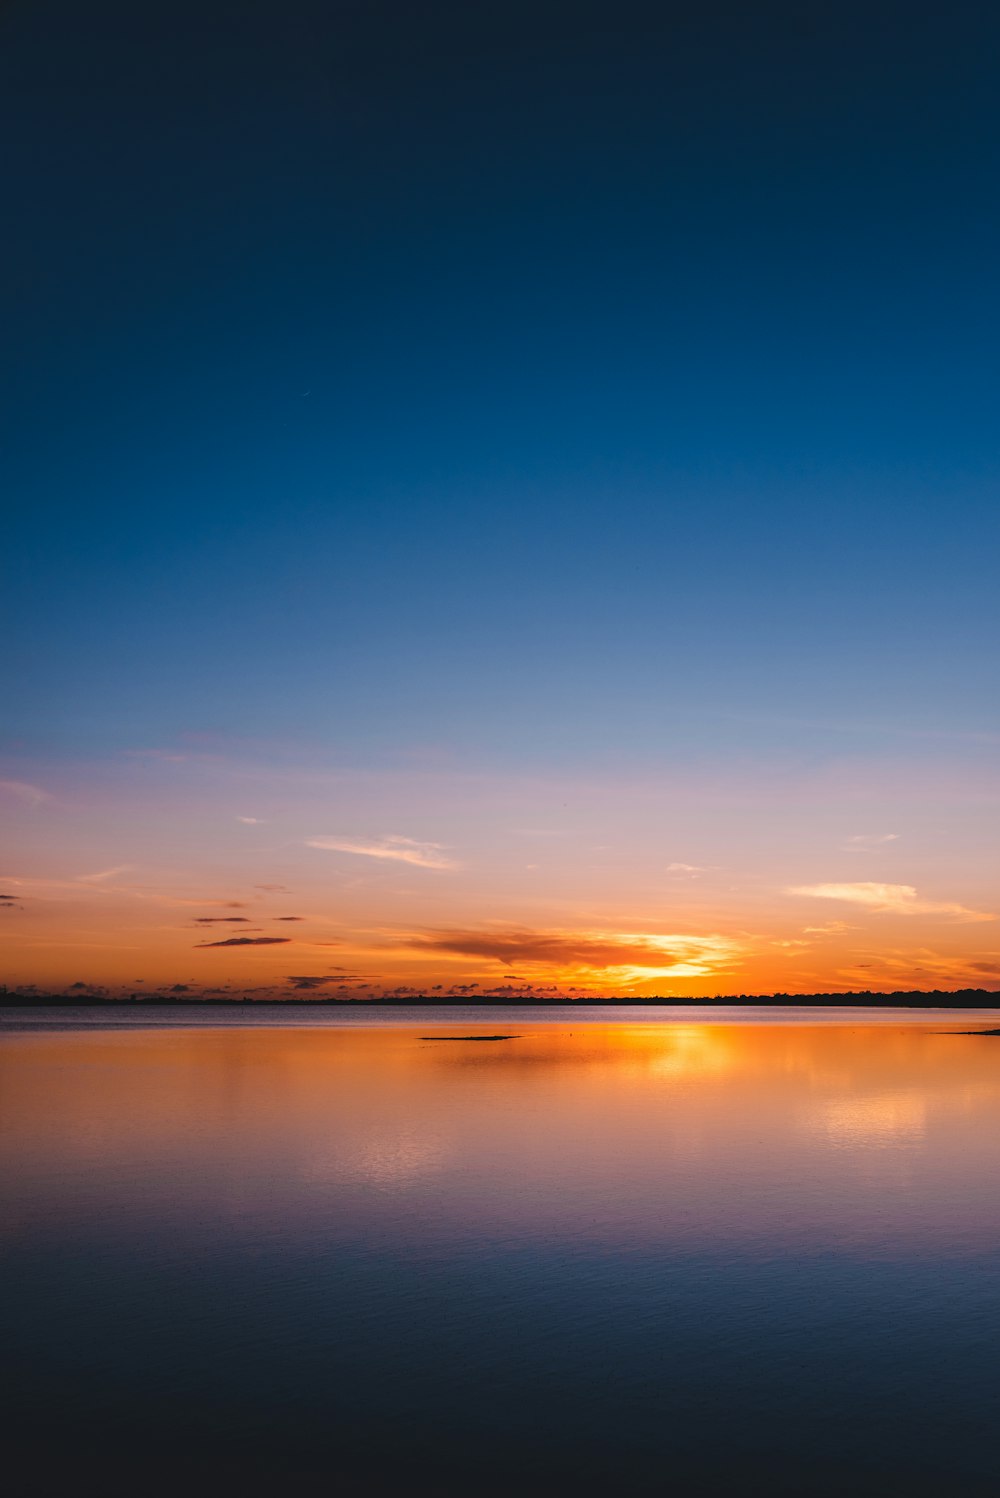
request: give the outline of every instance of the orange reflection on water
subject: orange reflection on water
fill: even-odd
[[[519,1026],[506,1039],[428,1038],[476,1032],[382,1027],[182,1029],[7,1036],[0,1047],[0,1167],[8,1234],[129,1211],[155,1223],[209,1221],[247,1239],[296,1228],[337,1238],[359,1221],[403,1243],[446,1233],[569,1238],[617,1247],[742,1243],[769,1253],[835,1245],[866,1253],[933,1245],[943,1230],[970,1248],[993,1244],[1000,1229],[1000,1040],[941,1032],[964,1024],[940,1021],[893,1026],[648,1024]]]

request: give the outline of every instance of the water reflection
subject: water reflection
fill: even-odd
[[[39,1492],[82,1491],[102,1448],[95,1495],[136,1490],[141,1443],[172,1441],[195,1462],[173,1485],[263,1493],[294,1477],[302,1491],[328,1492],[332,1462],[346,1491],[396,1492],[415,1483],[414,1452],[441,1492],[583,1492],[612,1483],[657,1492],[666,1465],[685,1494],[735,1485],[776,1492],[883,1491],[890,1470],[912,1492],[987,1491],[989,1413],[1000,1391],[992,1345],[1000,1326],[1000,1041],[950,1034],[940,1021],[897,1025],[519,1024],[508,1041],[437,1044],[416,1028],[213,1029],[11,1035],[0,1046],[0,1181],[8,1313],[0,1332],[16,1357],[15,1423],[44,1450],[44,1411],[56,1401],[74,1467],[46,1457]]]
[[[340,1189],[371,1189],[389,1213],[394,1194],[405,1194],[408,1238],[462,1225],[494,1230],[578,1232],[620,1240],[752,1240],[766,1232],[776,1191],[787,1197],[783,1231],[827,1245],[856,1235],[880,1190],[879,1237],[932,1240],[964,1218],[986,1230],[1000,1111],[1000,1047],[929,1029],[682,1026],[543,1026],[496,1044],[433,1044],[413,1030],[253,1031],[21,1036],[6,1042],[0,1132],[6,1195],[17,1220],[48,1224],[110,1208],[127,1182],[135,1211],[180,1213],[209,1202],[216,1218],[254,1196],[257,1208],[319,1231]],[[890,1159],[903,1151],[919,1173],[919,1194],[900,1190]],[[421,1192],[434,1195],[434,1213],[412,1216]],[[870,1174],[873,1150],[887,1158],[884,1176]]]
[[[865,1098],[837,1099],[824,1103],[816,1111],[816,1121],[832,1142],[843,1148],[888,1147],[909,1141],[914,1142],[922,1138],[926,1130],[927,1110],[924,1097],[915,1090]]]

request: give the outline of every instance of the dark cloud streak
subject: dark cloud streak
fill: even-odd
[[[413,949],[492,959],[509,966],[519,962],[569,967],[578,966],[597,968],[634,965],[647,966],[653,963],[658,966],[684,959],[682,953],[674,954],[652,944],[634,941],[523,930],[493,932],[450,930],[411,939],[404,944]]]
[[[286,944],[290,942],[290,938],[264,936],[256,937],[241,936],[213,942],[197,944],[197,949],[204,948],[238,947],[256,945]]]

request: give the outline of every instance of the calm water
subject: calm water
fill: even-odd
[[[288,1014],[233,1018],[104,1014],[5,1016],[0,1041],[0,1152],[4,1466],[20,1494],[133,1495],[596,1493],[993,1495],[998,1481],[996,1421],[1000,1384],[1000,1039],[953,1033],[998,1024],[996,1015],[786,1014],[784,1022],[703,1023],[688,1011],[637,1011],[610,1024],[606,1015],[428,1013],[414,1026],[405,1015]],[[426,1038],[503,1034],[506,1041]]]

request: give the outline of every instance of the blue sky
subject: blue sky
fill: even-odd
[[[1000,19],[988,4],[669,5],[226,4],[43,3],[4,13],[0,92],[8,177],[3,369],[7,711],[0,766],[15,784],[66,771],[82,786],[135,752],[207,744],[240,760],[363,770],[421,763],[506,775],[630,777],[720,765],[761,780],[851,762],[959,784],[993,761],[998,723],[997,177]],[[406,834],[373,826],[354,837]]]
[[[421,25],[404,8],[297,5],[283,8],[158,7],[40,5],[7,17],[6,107],[14,154],[7,460],[14,620],[31,615],[21,736],[40,744],[152,739],[205,728],[257,735],[273,727],[365,745],[385,732],[494,742],[511,716],[544,753],[551,718],[602,737],[588,706],[595,698],[642,734],[662,732],[665,714],[760,710],[807,718],[994,727],[996,496],[996,80],[987,49],[998,28],[987,7],[762,7],[755,25],[736,7],[542,7],[493,22],[434,5]]]

